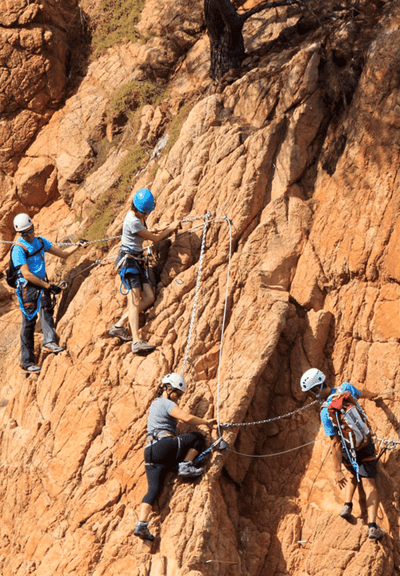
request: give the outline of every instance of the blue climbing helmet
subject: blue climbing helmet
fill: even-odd
[[[136,192],[134,196],[132,201],[135,208],[141,213],[148,214],[154,210],[155,204],[154,197],[152,193],[148,188],[142,188]]]

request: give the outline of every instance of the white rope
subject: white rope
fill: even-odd
[[[232,449],[228,448],[227,451],[234,453],[238,455],[253,458],[266,458],[283,455],[291,452],[296,451],[304,447],[314,444],[319,441],[327,439],[326,438],[326,436],[323,436],[305,444],[298,446],[294,448],[283,451],[276,453],[272,453],[264,455],[247,454],[238,452]]]
[[[183,365],[181,375],[184,375],[185,368],[189,357],[190,346],[194,323],[196,313],[196,309],[198,297],[200,286],[200,282],[204,255],[206,234],[209,221],[210,214],[209,212],[204,215],[203,233],[202,238],[199,262],[195,293],[190,324]],[[187,221],[200,218],[201,217],[195,217],[192,219],[187,219]]]

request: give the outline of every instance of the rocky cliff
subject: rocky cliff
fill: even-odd
[[[44,355],[35,336],[41,375],[25,377],[18,370],[20,315],[14,293],[1,281],[0,501],[0,571],[3,576],[193,576],[208,575],[231,576],[394,576],[400,573],[398,449],[387,452],[379,461],[380,524],[389,533],[378,545],[367,540],[364,492],[358,490],[352,525],[337,516],[344,496],[332,483],[329,450],[314,406],[268,424],[224,429],[229,451],[212,454],[203,479],[186,484],[170,476],[149,524],[157,539],[150,549],[133,535],[140,502],[146,488],[143,460],[146,414],[163,374],[184,368],[189,390],[182,407],[198,415],[236,423],[264,420],[295,411],[309,403],[299,391],[299,377],[308,367],[319,366],[336,385],[346,380],[379,393],[399,389],[400,203],[398,176],[400,141],[400,13],[398,1],[349,3],[317,18],[308,4],[274,9],[250,18],[243,31],[248,57],[239,71],[227,74],[217,86],[208,77],[209,57],[200,4],[147,1],[137,28],[143,42],[122,43],[90,61],[80,49],[84,24],[99,15],[100,4],[62,0],[6,1],[1,14],[0,221],[2,269],[7,268],[13,217],[22,210],[32,215],[37,231],[57,243],[82,236],[113,205],[115,212],[109,226],[94,233],[94,240],[118,236],[132,195],[128,192],[115,201],[123,167],[134,162],[131,150],[146,150],[129,181],[135,188],[150,186],[158,201],[149,225],[210,214],[203,255],[201,249],[204,218],[184,223],[182,233],[157,247],[157,302],[142,318],[142,332],[158,349],[147,357],[132,356],[129,346],[107,336],[108,330],[127,307],[113,264],[119,239],[94,244],[63,264],[51,256],[47,261],[50,278],[68,280],[57,309],[58,333],[67,350],[57,356]],[[398,392],[364,404],[378,438],[398,440]],[[138,92],[131,113],[112,107],[113,97],[128,84]],[[150,84],[166,90],[162,100],[138,104],[140,88]],[[165,134],[170,142],[159,155],[150,153]],[[197,300],[192,336],[187,346],[195,293]],[[222,333],[227,285],[227,320]],[[203,271],[196,290],[200,255]]]

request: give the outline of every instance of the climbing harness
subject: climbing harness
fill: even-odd
[[[134,273],[144,275],[150,281],[148,273],[148,258],[145,258],[142,253],[136,253],[124,251],[120,251],[118,255],[122,255],[121,259],[117,263],[116,268],[121,278],[121,282],[119,290],[122,295],[126,297],[129,293],[130,289],[125,279],[127,273]],[[150,255],[150,250],[148,250],[146,254]],[[122,291],[123,287],[125,288],[126,292]]]
[[[43,294],[43,290],[38,290],[39,294],[38,293],[37,299],[35,298],[36,303],[36,307],[34,309],[31,313],[27,312],[26,308],[26,304],[24,304],[23,299],[23,295],[21,294],[21,290],[25,289],[27,285],[23,286],[18,286],[16,292],[19,305],[21,311],[26,317],[29,322],[37,315],[39,310],[40,304]],[[27,304],[34,304],[33,302]]]
[[[11,250],[9,268],[6,272],[6,280],[9,286],[15,288],[20,310],[24,314],[28,321],[31,321],[37,314],[39,310],[40,304],[43,294],[43,289],[41,290],[28,282],[22,275],[20,271],[20,266],[15,267],[12,260],[12,252],[13,246]],[[42,237],[38,237],[40,247],[30,253],[26,247],[18,242],[14,245],[20,246],[24,251],[26,260],[33,257],[37,254],[41,253],[44,248],[44,242]],[[33,301],[29,302],[24,302],[24,296],[26,295],[28,288],[34,288],[37,292]],[[33,312],[28,312],[26,308],[30,307],[34,306]]]

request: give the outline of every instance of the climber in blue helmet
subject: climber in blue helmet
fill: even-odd
[[[154,301],[155,296],[147,274],[142,245],[144,240],[156,242],[164,239],[179,228],[181,222],[177,220],[171,224],[164,226],[157,225],[157,230],[148,230],[146,224],[146,217],[155,209],[155,201],[152,192],[146,188],[142,188],[133,195],[132,208],[127,214],[124,220],[123,226],[121,247],[116,260],[116,267],[121,278],[121,284],[127,292],[128,300],[128,312],[109,330],[109,334],[119,338],[124,341],[132,341],[131,347],[132,353],[148,353],[154,350],[155,346],[140,338],[139,333],[139,313],[148,308]],[[130,323],[131,334],[124,326],[127,319]]]

